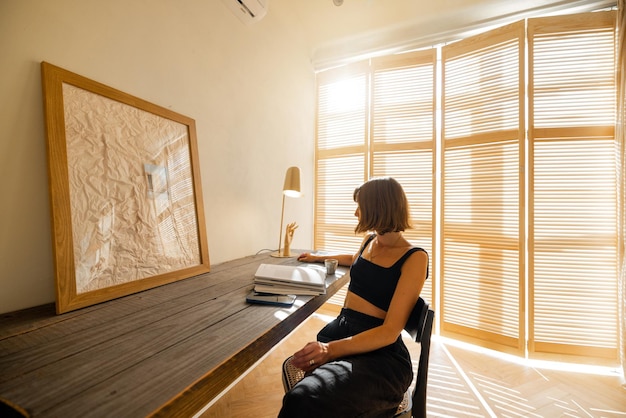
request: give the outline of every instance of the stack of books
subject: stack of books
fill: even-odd
[[[326,275],[324,268],[316,268],[312,266],[297,266],[266,264],[261,264],[256,271],[254,281],[254,291],[258,293],[266,293],[284,295],[317,295],[326,293],[325,281]]]

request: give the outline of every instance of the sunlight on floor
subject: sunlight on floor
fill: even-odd
[[[619,401],[611,407],[606,407],[604,402],[612,403],[606,399],[597,399],[593,392],[603,391],[598,387],[591,389],[592,375],[601,378],[609,378],[612,382],[624,381],[621,368],[527,359],[502,353],[443,337],[433,336],[433,343],[437,344],[443,355],[430,363],[428,406],[429,416],[459,416],[522,417],[540,418],[546,416],[577,417],[626,417],[626,405]],[[620,390],[613,383],[606,390]]]
[[[551,361],[524,358],[484,348],[467,343],[444,337],[433,335],[433,340],[437,340],[446,345],[453,346],[478,353],[497,358],[535,369],[542,369],[563,371],[607,376],[620,377],[624,380],[622,369],[617,365],[613,367],[581,364]]]

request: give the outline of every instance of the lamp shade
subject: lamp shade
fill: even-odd
[[[283,190],[284,195],[291,197],[298,197],[301,195],[300,174],[300,170],[298,166],[289,167],[286,173],[285,178]]]

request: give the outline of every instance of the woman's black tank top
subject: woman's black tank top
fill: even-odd
[[[373,233],[364,244],[361,249],[358,256],[352,265],[350,271],[350,282],[348,290],[361,297],[384,311],[388,310],[399,279],[401,274],[401,267],[409,256],[418,250],[426,252],[423,248],[415,247],[410,249],[398,260],[391,267],[382,267],[362,257],[363,251],[375,236]],[[428,279],[428,269],[426,276]]]

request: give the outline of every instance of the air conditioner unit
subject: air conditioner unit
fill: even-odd
[[[261,20],[266,14],[269,0],[222,0],[242,22],[246,24],[250,24]]]

